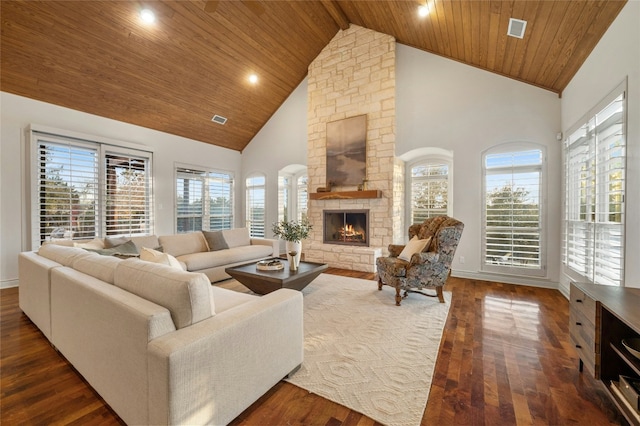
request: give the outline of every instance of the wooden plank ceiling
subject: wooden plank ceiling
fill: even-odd
[[[424,0],[396,1],[337,0],[257,1],[25,1],[1,0],[0,13],[2,21],[0,87],[3,91],[134,124],[240,151],[245,147],[306,75],[308,66],[339,30],[354,24],[394,36],[398,42],[546,89],[560,94],[622,8],[627,0],[537,0],[426,0],[431,12],[424,18],[418,17],[417,8]],[[525,38],[521,39],[506,36],[509,17],[527,21]],[[138,16],[143,4],[156,13],[156,22],[151,25],[142,23]],[[229,119],[224,126],[210,121],[215,113]],[[259,82],[253,86],[247,79],[254,72]]]

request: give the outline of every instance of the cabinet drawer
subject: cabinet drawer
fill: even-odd
[[[571,285],[570,290],[570,310],[573,311],[581,312],[592,324],[597,325],[596,317],[597,317],[596,301],[590,297],[585,293],[573,285]]]
[[[589,322],[583,314],[579,311],[571,310],[570,313],[570,328],[569,326],[571,344],[573,345],[584,365],[590,373],[596,376],[596,363],[599,357],[599,346],[595,331],[595,326]]]

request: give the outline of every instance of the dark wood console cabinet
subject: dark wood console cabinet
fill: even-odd
[[[580,358],[580,370],[584,365],[587,370],[602,382],[612,400],[630,424],[640,425],[639,415],[628,407],[612,387],[612,382],[618,382],[620,374],[640,379],[640,360],[624,348],[621,341],[626,338],[640,337],[640,289],[577,283],[572,283],[570,290],[570,322],[569,327],[571,343],[575,346]]]

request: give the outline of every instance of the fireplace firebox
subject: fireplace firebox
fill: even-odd
[[[324,210],[324,225],[323,242],[327,244],[339,244],[359,246],[369,246],[369,210]]]

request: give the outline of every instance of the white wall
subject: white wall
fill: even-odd
[[[307,78],[305,78],[280,107],[252,140],[242,153],[242,184],[247,176],[256,173],[266,174],[266,215],[265,220],[266,228],[265,237],[272,237],[271,224],[278,221],[278,173],[283,167],[293,164],[307,165]]]
[[[629,1],[564,91],[561,101],[562,130],[567,130],[626,78],[628,91],[627,102],[627,159],[625,267],[625,286],[640,288],[640,223],[638,219],[640,212],[640,1]],[[569,278],[563,273],[561,277],[561,288],[564,292],[568,291]]]
[[[406,46],[398,45],[396,53],[397,120],[396,155],[400,156],[417,148],[434,147],[453,151],[453,216],[465,223],[465,229],[452,266],[454,275],[473,278],[543,286],[556,287],[559,275],[560,185],[561,179],[560,144],[555,137],[560,130],[560,101],[557,94]],[[547,160],[547,214],[546,219],[547,279],[538,279],[481,273],[481,239],[483,199],[482,190],[482,155],[488,148],[507,142],[534,142],[546,146]],[[466,259],[464,265],[460,261],[461,255]]]
[[[30,124],[38,124],[65,130],[143,145],[154,150],[154,161],[155,231],[158,235],[174,233],[175,229],[175,214],[174,205],[175,183],[174,166],[176,162],[224,170],[234,173],[237,179],[241,178],[241,154],[235,151],[141,127],[2,92],[0,96],[1,156],[0,180],[3,184],[0,199],[0,287],[16,286],[18,275],[17,258],[19,252],[30,249],[28,238],[29,219],[27,215],[28,189],[25,184],[26,156],[27,150],[25,128]],[[243,221],[239,221],[240,203],[236,202],[236,224],[241,225]],[[241,185],[236,185],[236,200],[241,200]]]
[[[556,94],[399,44],[396,53],[397,117],[396,156],[421,147],[437,147],[454,151],[454,216],[465,222],[465,230],[453,267],[457,275],[544,286],[556,287],[559,274],[560,192],[560,144],[555,138],[560,129],[560,102]],[[538,279],[480,274],[481,170],[481,156],[483,151],[492,146],[509,141],[531,141],[547,146],[548,166],[548,215],[547,219],[548,273],[546,279]],[[259,171],[267,174],[267,200],[277,200],[277,171],[287,164],[295,163],[306,164],[306,132],[307,90],[305,81],[292,94],[243,152],[242,165],[243,175]],[[277,205],[273,202],[267,206],[267,225],[277,220]],[[465,265],[459,263],[459,255],[465,256]]]

